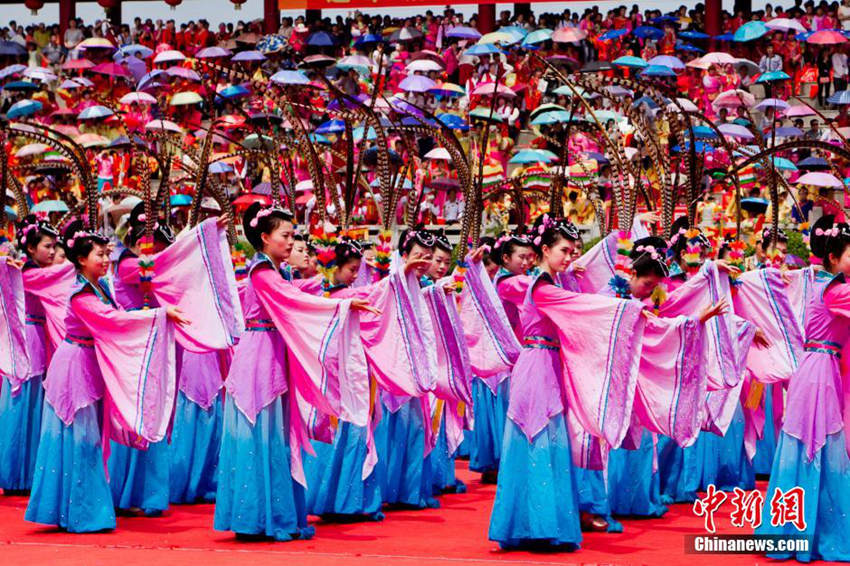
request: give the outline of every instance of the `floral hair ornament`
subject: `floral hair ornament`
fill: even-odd
[[[288,219],[292,219],[292,214],[287,210],[277,206],[271,206],[273,207],[264,208],[258,211],[254,218],[250,221],[249,225],[253,228],[257,227],[259,219],[269,216],[275,213],[280,213]]]

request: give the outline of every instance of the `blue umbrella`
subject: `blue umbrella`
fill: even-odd
[[[509,163],[516,164],[539,163],[548,163],[552,161],[551,156],[544,154],[540,150],[530,149],[524,149],[517,152],[509,161]]]
[[[625,67],[632,68],[646,68],[649,64],[643,59],[639,57],[631,56],[621,56],[613,61],[612,64]]]
[[[299,70],[283,70],[276,73],[270,77],[271,81],[281,84],[290,85],[306,85],[310,84],[310,80],[304,72]]]
[[[679,37],[682,38],[694,40],[701,39],[709,39],[711,36],[705,33],[696,31],[691,31],[683,31],[678,34]]]
[[[437,119],[446,126],[451,129],[455,129],[464,131],[468,130],[469,126],[463,118],[455,114],[444,113],[437,115]]]
[[[34,83],[26,81],[14,81],[2,86],[3,90],[15,91],[38,90],[39,86]]]
[[[231,57],[231,60],[236,62],[243,61],[241,62],[250,61],[261,61],[266,59],[265,55],[258,51],[254,50],[250,50],[237,53]]]
[[[556,111],[545,112],[537,116],[531,121],[531,125],[548,125],[570,121],[572,117],[571,117],[570,113],[562,110],[554,110]]]
[[[170,202],[171,206],[188,206],[192,204],[192,199],[190,195],[184,194],[176,194],[170,196]]]
[[[34,114],[42,109],[43,106],[41,102],[26,99],[18,102],[11,106],[7,112],[7,119],[14,119],[29,116]]]
[[[795,34],[795,39],[799,41],[807,41],[809,37],[813,35],[816,32],[812,31],[806,31],[808,32],[803,32]]]
[[[527,36],[529,32],[522,27],[518,26],[502,26],[496,31],[507,33],[516,37],[518,41]]]
[[[651,65],[658,65],[665,66],[671,69],[677,70],[678,69],[684,69],[685,67],[684,63],[678,58],[674,56],[668,55],[658,55],[649,60],[648,63]]]
[[[757,214],[764,213],[767,209],[770,202],[766,199],[749,197],[747,198],[741,199],[741,206],[743,210]]]
[[[715,139],[718,137],[715,131],[707,126],[697,126],[693,128],[693,132],[694,138],[699,139]]]
[[[644,39],[659,39],[663,37],[664,33],[662,30],[651,26],[640,26],[635,28],[633,33],[636,37]]]
[[[314,130],[318,134],[334,134],[339,133],[345,131],[345,122],[340,119],[332,119],[322,124]]]
[[[542,43],[550,39],[553,33],[553,31],[549,29],[538,29],[528,34],[523,40],[521,45],[524,47],[532,46],[536,46],[537,44]]]
[[[493,44],[487,43],[483,44],[477,44],[471,47],[464,52],[466,55],[475,56],[490,55],[495,54],[499,54],[504,53],[500,49]]]
[[[703,142],[696,141],[694,145],[695,151],[699,153],[710,153],[715,151],[714,147]],[[690,142],[686,141],[684,148],[686,152],[690,150]],[[680,146],[676,145],[671,148],[671,150],[676,152],[680,151]]]
[[[331,143],[330,139],[323,135],[315,133],[311,133],[309,136],[309,139],[314,142],[323,144],[330,145]]]
[[[780,157],[773,157],[773,163],[776,169],[787,171],[796,171],[797,167],[788,159]],[[759,162],[755,166],[760,166]]]
[[[662,65],[649,65],[640,72],[640,76],[659,77],[675,77],[676,75],[674,71],[670,68],[666,66]]]
[[[446,34],[447,37],[457,38],[461,39],[478,40],[482,34],[477,30],[473,28],[464,26],[460,26],[450,29]]]
[[[58,200],[46,200],[40,202],[31,208],[30,212],[35,213],[43,212],[44,213],[50,213],[57,212],[61,213],[68,212],[68,206],[64,201]]]
[[[850,90],[841,90],[828,97],[827,102],[831,104],[838,105],[845,105],[850,104]]]
[[[123,57],[131,56],[135,56],[142,59],[149,57],[153,54],[153,50],[143,45],[135,44],[120,47],[112,57],[116,60]]]
[[[362,47],[366,45],[372,44],[376,44],[380,43],[384,41],[382,36],[374,34],[366,34],[357,38],[354,42],[354,47]]]
[[[14,220],[17,219],[17,214],[14,209],[7,205],[5,205],[5,211],[6,215],[10,220]]]
[[[216,173],[216,174],[232,172],[234,168],[229,164],[223,161],[216,161],[208,166],[209,173]]]
[[[679,23],[679,18],[671,14],[667,14],[655,18],[649,21],[654,24],[665,23]]]
[[[713,37],[719,41],[733,41],[734,39],[734,34],[730,33],[725,33]]]
[[[333,37],[328,33],[324,31],[318,31],[309,36],[306,43],[308,46],[319,47],[333,47],[336,43]]]
[[[773,81],[783,80],[787,80],[791,78],[788,74],[782,71],[770,71],[762,74],[759,77],[756,81],[758,83],[765,83]]]
[[[797,163],[798,169],[809,170],[829,170],[830,167],[828,162],[824,159],[816,157],[809,157]]]
[[[647,96],[643,96],[633,102],[632,107],[637,107],[643,104],[647,105],[651,109],[655,109],[659,107],[656,102]]]
[[[734,33],[734,41],[741,42],[749,42],[760,38],[767,34],[769,30],[762,21],[750,21],[739,27]]]
[[[629,33],[627,29],[622,28],[618,29],[610,30],[602,34],[599,38],[600,41],[608,41],[619,38]]]
[[[221,90],[221,91],[217,94],[223,98],[230,99],[250,95],[250,90],[242,85],[231,85]]]
[[[78,119],[84,120],[85,119],[99,119],[114,115],[112,110],[107,107],[98,105],[86,108],[77,115]]]
[[[27,49],[23,46],[16,42],[12,41],[7,41],[3,40],[5,41],[0,41],[0,56],[20,56],[27,55]]]
[[[681,51],[701,53],[705,51],[700,48],[690,44],[679,41],[678,40],[675,46],[675,50]]]

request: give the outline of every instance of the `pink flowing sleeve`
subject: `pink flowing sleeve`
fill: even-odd
[[[844,318],[850,318],[850,284],[842,283],[829,285],[823,295],[824,303],[827,308],[833,315],[840,316]]]
[[[465,276],[463,289],[461,293],[459,314],[463,329],[471,368],[476,376],[488,377],[510,371],[522,348],[510,325],[501,300],[481,263],[470,263]]]
[[[682,446],[688,446],[694,442],[701,428],[700,409],[706,393],[706,375],[704,371],[703,325],[690,318],[682,316],[674,318],[652,318],[647,320],[643,335],[639,375],[634,410],[642,424],[650,431],[668,436]]]
[[[244,328],[244,322],[228,245],[224,230],[218,227],[215,219],[208,219],[156,256],[153,279],[153,293],[160,304],[176,306],[191,323],[176,329],[177,339],[184,348],[190,351],[200,353],[216,350],[224,350],[236,344]]]
[[[500,279],[496,286],[499,297],[502,301],[516,305],[522,305],[525,300],[527,294],[528,288],[532,281],[530,277],[522,275],[516,275]]]
[[[71,309],[93,335],[96,355],[104,382],[106,394],[104,409],[105,436],[132,447],[145,448],[149,442],[156,442],[164,438],[169,425],[176,394],[175,355],[173,325],[168,322],[165,309],[122,311],[100,301],[93,293],[83,292],[71,298]]]
[[[27,345],[25,326],[26,316],[23,277],[20,269],[6,263],[5,258],[0,257],[0,375],[9,380],[13,392],[18,390],[29,375],[30,369],[30,358]]]
[[[584,272],[576,276],[574,281],[578,291],[585,293],[598,293],[608,285],[615,272],[618,231],[614,230],[604,237],[571,265],[584,268]],[[646,229],[639,220],[635,219],[631,230],[630,239],[636,240],[649,235]],[[574,274],[574,270],[569,269],[567,275]]]
[[[47,332],[50,343],[49,352],[54,351],[65,336],[65,318],[67,311],[68,300],[75,282],[75,269],[71,262],[64,263],[44,268],[30,269],[23,272],[24,287],[26,291],[38,297],[45,311]]]
[[[259,267],[252,272],[251,281],[259,299],[284,339],[290,358],[293,383],[304,400],[321,412],[333,415],[358,426],[365,426],[368,420],[369,402],[369,386],[366,359],[359,333],[358,313],[350,310],[351,300],[326,299],[301,292],[268,267]]]
[[[568,406],[586,432],[602,439],[613,448],[619,447],[629,428],[638,376],[642,338],[645,324],[641,312],[644,308],[640,303],[594,295],[572,293],[550,284],[542,283],[535,286],[532,294],[534,303],[558,328],[563,368],[564,389]]]
[[[718,272],[716,264],[708,260],[699,272],[669,294],[667,298],[660,306],[658,314],[662,317],[669,318],[680,316],[691,316],[700,313],[703,308],[731,295],[727,276]],[[743,367],[736,367],[735,360],[739,358],[735,349],[741,345],[733,342],[732,318],[729,314],[714,317],[706,323],[704,347],[706,348],[705,357],[705,367],[710,391],[736,386],[743,377]]]
[[[470,391],[472,375],[466,341],[454,301],[454,294],[448,298],[443,287],[447,280],[440,280],[434,285],[422,289],[434,334],[435,335],[436,367],[434,394],[441,399],[471,403],[471,395]]]
[[[412,286],[418,287],[418,283],[412,275],[409,279],[400,271],[396,271],[380,281],[365,287],[343,289],[334,296],[341,297],[355,297],[364,299],[381,311],[380,315],[361,313],[360,334],[370,362],[370,367],[380,387],[394,396],[419,396],[433,387],[434,375],[428,369],[427,343],[422,334],[421,322],[417,315],[412,298],[412,292],[418,293],[418,288],[411,291]]]
[[[733,298],[735,312],[763,332],[769,344],[763,348],[751,348],[746,359],[747,367],[755,378],[762,383],[772,383],[789,380],[803,355],[803,328],[799,323],[793,307],[787,285],[783,280],[781,272],[774,269],[762,269],[744,273],[738,278]],[[803,292],[804,279],[800,278],[797,285],[798,291]]]
[[[314,295],[321,295],[323,292],[322,283],[322,279],[319,275],[308,279],[294,279],[292,282],[293,286],[306,293]]]

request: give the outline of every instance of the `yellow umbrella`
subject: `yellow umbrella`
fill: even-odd
[[[85,48],[111,48],[115,49],[115,45],[111,42],[105,38],[92,37],[84,40],[79,43],[78,47]]]
[[[478,41],[478,44],[492,44],[497,43],[510,44],[516,42],[516,38],[508,33],[502,32],[492,32],[482,36]]]
[[[193,91],[187,91],[174,94],[170,101],[170,105],[174,106],[181,105],[189,105],[203,102],[199,94]]]

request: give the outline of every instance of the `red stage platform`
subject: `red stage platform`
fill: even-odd
[[[684,535],[703,533],[703,519],[694,516],[690,505],[674,505],[665,518],[649,520],[626,520],[624,534],[586,534],[581,550],[574,553],[546,553],[504,552],[487,539],[487,527],[496,486],[480,484],[477,474],[466,471],[466,462],[458,462],[459,477],[467,483],[468,493],[441,497],[441,509],[417,511],[389,511],[383,523],[332,524],[316,523],[316,536],[313,540],[282,543],[237,541],[231,533],[212,531],[213,505],[175,506],[160,518],[118,518],[118,529],[111,533],[75,535],[25,522],[23,518],[26,502],[25,497],[0,497],[0,554],[6,564],[30,566],[41,564],[77,565],[150,566],[213,566],[221,564],[328,566],[394,565],[595,564],[712,565],[767,564],[775,561],[752,555],[707,555],[685,554]],[[731,506],[727,500],[717,518],[719,533],[744,533],[728,524]]]

